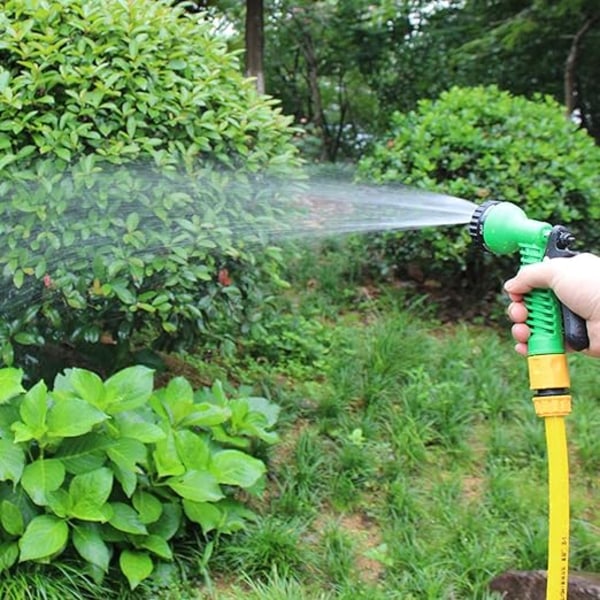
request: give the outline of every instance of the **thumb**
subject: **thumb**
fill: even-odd
[[[516,276],[506,282],[504,286],[507,292],[515,294],[525,294],[537,288],[550,288],[555,271],[555,266],[550,261],[546,260],[545,261],[521,267]]]

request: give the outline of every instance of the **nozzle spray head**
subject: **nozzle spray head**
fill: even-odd
[[[532,245],[543,250],[546,246],[548,236],[552,228],[550,224],[528,218],[523,210],[510,202],[487,201],[475,209],[469,225],[469,233],[476,244],[496,254],[510,254],[519,250],[525,245]]]
[[[475,244],[497,254],[508,254],[519,252],[522,266],[541,261],[545,258],[570,257],[576,254],[569,248],[575,239],[567,229],[559,225],[553,226],[547,223],[528,218],[523,210],[509,202],[488,201],[481,205],[474,211],[469,226],[469,232]],[[528,323],[532,331],[528,346],[530,355],[539,354],[556,354],[564,352],[563,332],[567,344],[576,351],[590,346],[585,321],[566,307],[561,305],[550,290],[534,290],[527,295],[525,300],[529,313]]]

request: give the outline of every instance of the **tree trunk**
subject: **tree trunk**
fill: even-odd
[[[566,114],[567,118],[571,118],[573,113],[578,105],[578,97],[579,91],[577,88],[576,77],[578,57],[581,44],[584,37],[596,22],[600,21],[600,12],[588,18],[574,36],[566,62],[565,67],[564,79],[565,99]]]
[[[264,51],[264,21],[263,0],[246,0],[245,38],[246,54],[246,76],[255,78],[256,88],[259,93],[265,93],[265,83],[263,59]]]

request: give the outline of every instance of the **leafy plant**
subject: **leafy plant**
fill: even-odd
[[[444,93],[436,100],[422,100],[415,111],[393,116],[390,132],[359,165],[359,176],[383,183],[395,182],[479,202],[487,198],[516,203],[532,218],[568,225],[589,248],[600,241],[594,225],[600,214],[600,197],[597,184],[600,167],[600,151],[589,136],[564,118],[563,109],[551,98],[525,99],[492,87],[454,88]],[[473,250],[466,229],[454,227],[375,236],[365,245],[370,267],[381,272],[392,271],[405,275],[410,271],[420,271],[424,278],[435,278],[446,288],[475,287],[479,290],[496,289],[498,280],[506,276],[508,264],[515,266],[511,259],[483,257],[481,252]]]
[[[0,199],[0,265],[3,286],[0,355],[5,365],[24,362],[23,353],[43,344],[65,342],[80,349],[97,350],[92,362],[108,364],[107,372],[126,356],[133,335],[142,332],[159,348],[191,345],[210,332],[212,323],[227,323],[230,332],[263,314],[255,308],[268,304],[268,287],[280,283],[278,249],[256,250],[268,243],[264,230],[288,205],[264,177],[292,177],[298,164],[286,118],[272,100],[257,95],[251,83],[241,76],[237,57],[204,21],[163,0],[89,2],[82,0],[7,0],[0,9],[0,26],[5,33],[0,46]]]
[[[53,560],[67,549],[74,549],[95,579],[101,580],[115,561],[133,589],[153,572],[157,563],[173,559],[171,541],[190,524],[199,525],[204,533],[229,533],[240,530],[254,514],[233,496],[236,489],[259,490],[266,470],[264,463],[248,453],[253,442],[274,443],[278,437],[272,430],[277,418],[278,408],[263,398],[251,397],[227,398],[220,383],[196,393],[184,378],[174,378],[165,388],[153,391],[153,371],[140,365],[120,371],[104,382],[93,372],[74,368],[57,377],[51,391],[42,380],[26,392],[22,386],[22,371],[10,367],[0,371],[0,567],[6,570],[18,562]]]

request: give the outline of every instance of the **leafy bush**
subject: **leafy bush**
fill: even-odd
[[[0,27],[4,33],[0,45],[0,261],[4,287],[0,306],[4,319],[0,327],[0,352],[4,364],[14,363],[14,348],[61,341],[77,346],[125,347],[135,332],[145,331],[158,347],[192,344],[208,332],[212,319],[226,321],[231,329],[243,322],[252,307],[266,303],[263,283],[278,283],[279,254],[275,248],[261,254],[255,250],[267,241],[265,231],[286,204],[265,182],[265,177],[287,177],[296,172],[297,160],[288,125],[273,100],[256,95],[251,82],[242,78],[237,58],[198,16],[189,16],[165,0],[145,0],[89,2],[85,0],[9,0],[0,6]]]
[[[598,176],[600,172],[600,150],[586,133],[565,120],[563,108],[550,98],[527,99],[513,96],[492,86],[462,89],[454,88],[444,93],[436,100],[422,100],[414,112],[394,115],[390,134],[359,164],[359,177],[383,183],[396,182],[422,189],[436,191],[477,202],[487,198],[519,204],[531,218],[567,225],[577,234],[589,249],[599,242],[596,220],[600,215],[600,190]],[[457,284],[480,285],[479,289],[496,288],[497,278],[505,277],[509,263],[514,268],[513,261],[483,256],[472,249],[466,228],[453,227],[377,236],[366,245],[371,264],[382,270],[393,268],[405,274],[407,264],[455,289]]]
[[[104,382],[94,372],[73,368],[58,376],[51,392],[42,381],[24,393],[21,370],[8,367],[0,371],[0,569],[8,569],[18,561],[50,561],[68,549],[74,548],[96,580],[101,580],[114,559],[133,588],[151,574],[158,562],[172,560],[171,541],[190,523],[199,524],[203,532],[229,533],[240,530],[253,514],[233,497],[236,489],[257,490],[265,472],[265,464],[248,453],[255,442],[274,443],[278,436],[271,430],[277,420],[278,408],[263,398],[243,397],[227,399],[218,381],[212,388],[195,392],[184,378],[175,378],[164,388],[153,392],[153,371],[140,365],[120,371]]]

